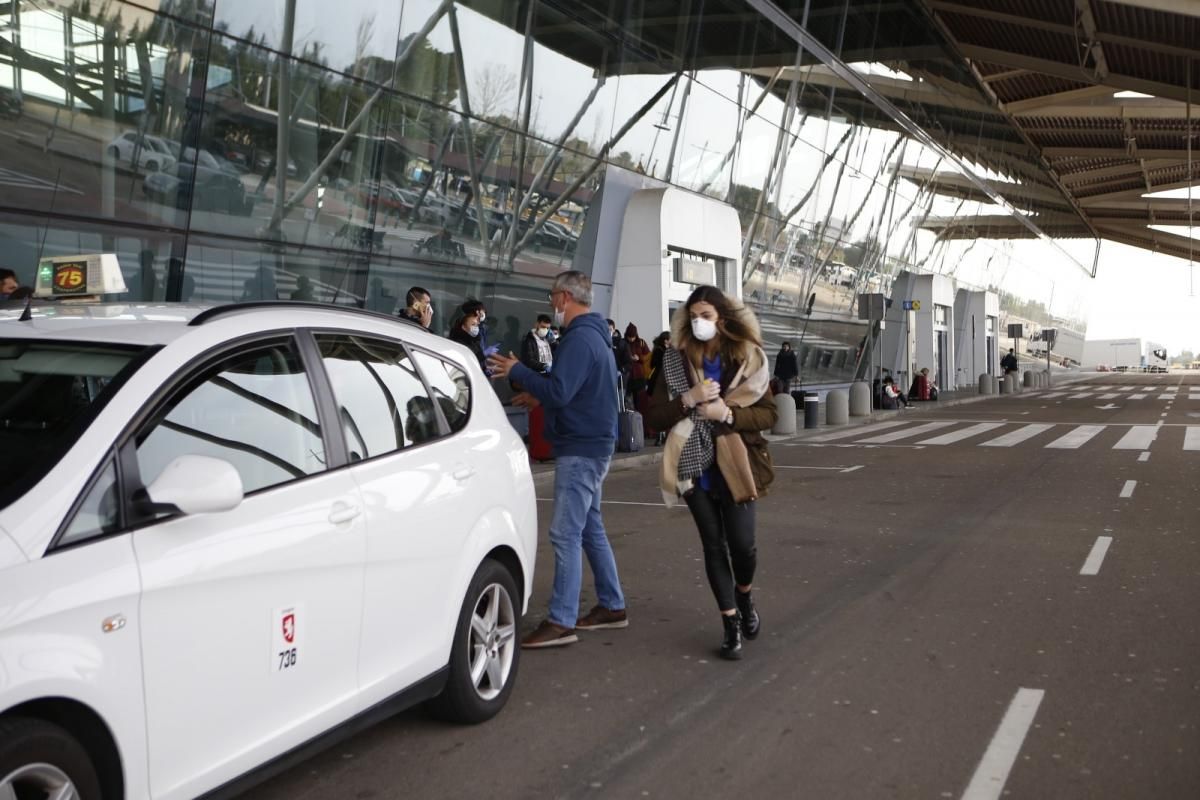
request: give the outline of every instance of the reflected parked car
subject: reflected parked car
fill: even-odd
[[[460,345],[384,314],[278,303],[207,308],[182,305],[57,304],[20,323],[20,309],[0,313],[0,798],[122,798],[231,796],[270,776],[258,769],[301,748],[309,752],[418,702],[454,722],[478,723],[500,712],[512,692],[521,659],[516,630],[533,586],[537,535],[536,500],[526,451],[474,356]]]
[[[168,172],[176,165],[176,159],[165,141],[159,137],[147,134],[140,135],[135,131],[126,131],[110,143],[107,148],[107,153],[111,158],[120,163],[132,164],[136,153],[138,169],[150,172]]]
[[[407,202],[401,192],[394,185],[365,182],[358,185],[351,193],[351,198],[353,202],[367,209],[374,207],[378,213],[385,216],[398,218],[407,216],[411,208],[411,204]]]
[[[173,173],[156,173],[147,176],[143,182],[143,192],[149,198],[180,208],[215,211],[247,216],[252,212],[254,203],[252,196],[247,195],[239,170],[227,161],[216,156],[206,150],[187,147],[182,150],[181,158]]]

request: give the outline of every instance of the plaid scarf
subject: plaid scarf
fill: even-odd
[[[715,449],[713,439],[711,422],[701,415],[698,407],[692,407],[688,416],[694,426],[679,456],[677,473],[680,484],[686,485],[696,479],[715,462]],[[690,389],[682,353],[675,348],[669,348],[664,351],[662,360],[664,372],[671,399],[675,399]]]

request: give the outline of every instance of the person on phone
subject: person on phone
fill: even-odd
[[[406,305],[401,311],[402,316],[428,329],[432,323],[433,311],[430,292],[422,287],[414,286],[408,290],[406,297]]]

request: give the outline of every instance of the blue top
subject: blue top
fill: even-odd
[[[703,357],[703,372],[704,378],[710,379],[720,386],[721,372],[721,362],[719,353],[711,359],[707,357]],[[710,491],[713,487],[713,473],[716,468],[715,464],[704,471],[699,477],[697,483],[700,489],[706,491]]]
[[[517,362],[512,368],[509,377],[520,384],[540,402],[545,411],[545,435],[552,447],[555,456],[611,457],[615,449],[617,433],[618,401],[616,366],[607,321],[598,313],[586,313],[574,318],[560,338],[552,372],[542,375]]]

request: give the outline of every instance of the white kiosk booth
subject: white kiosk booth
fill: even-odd
[[[609,314],[622,332],[629,321],[636,325],[642,338],[648,341],[669,327],[670,310],[686,300],[696,286],[710,284],[740,299],[742,292],[740,255],[741,229],[737,211],[731,206],[704,196],[671,187],[638,189],[632,193],[624,210]]]
[[[999,299],[997,294],[987,291],[958,289],[954,307],[958,386],[966,388],[976,383],[980,374],[997,375],[999,363],[997,333],[999,329]]]
[[[892,301],[885,316],[882,366],[891,370],[905,391],[921,368],[928,368],[934,384],[943,389],[953,389],[970,381],[967,375],[955,375],[955,289],[953,280],[947,276],[901,272],[893,282]]]

